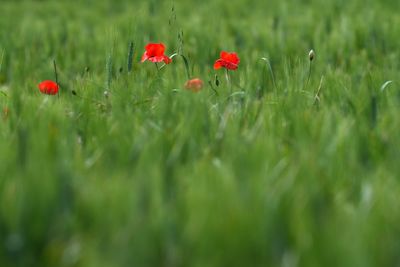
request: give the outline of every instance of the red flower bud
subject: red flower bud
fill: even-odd
[[[188,80],[185,84],[185,88],[193,92],[198,92],[202,89],[204,84],[202,80],[198,78],[193,78],[195,79]]]
[[[53,95],[54,95],[58,93],[59,87],[57,83],[53,81],[49,80],[47,80],[42,82],[38,85],[39,90],[44,94]]]

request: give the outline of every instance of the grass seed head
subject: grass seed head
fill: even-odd
[[[310,49],[309,56],[309,60],[312,61],[313,61],[315,57],[315,53],[313,49],[311,51]]]

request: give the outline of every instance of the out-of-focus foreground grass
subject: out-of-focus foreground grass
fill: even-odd
[[[339,1],[312,0],[230,1],[215,0],[193,1],[46,1],[2,1],[0,8],[0,266],[80,266],[84,267],[137,266],[195,267],[276,266],[400,266],[400,124],[399,115],[400,93],[398,79],[400,68],[400,5],[398,1],[347,0]],[[151,62],[138,63],[147,42],[164,42],[169,54],[179,52],[187,57],[192,77],[200,77],[206,83],[199,94],[184,90],[183,85],[187,79],[184,62],[179,56],[158,72]],[[230,73],[232,84],[226,81],[224,71],[214,71],[212,67],[221,50],[236,51],[241,59],[239,69]],[[55,97],[41,95],[36,85],[42,80],[53,79],[53,58],[57,63],[61,88],[60,95]],[[127,55],[130,41],[134,44],[133,70],[128,72]],[[309,84],[309,49],[316,49]],[[275,80],[274,86],[270,68],[262,58],[269,60]]]

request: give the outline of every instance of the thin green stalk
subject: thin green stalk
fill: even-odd
[[[58,86],[61,86],[59,85],[58,74],[56,61],[54,58],[53,60],[53,65],[54,69],[55,81]],[[60,93],[57,94],[59,98],[60,94]]]
[[[159,66],[157,62],[155,62],[155,66],[157,70],[157,73],[160,74],[160,72],[161,68]]]
[[[214,93],[214,94],[218,96],[219,95],[217,91],[213,86],[212,81],[210,81],[208,82],[211,88]]]
[[[130,73],[131,73],[133,66],[133,60],[134,48],[134,44],[135,43],[131,42],[129,44],[127,60],[127,72]]]
[[[309,61],[309,68],[307,81],[304,88],[302,89],[304,90],[306,89],[309,83],[312,71],[312,63],[315,57],[315,53],[314,50],[310,50],[309,55],[308,53]]]
[[[232,82],[231,79],[230,74],[228,69],[225,69],[225,77],[228,85],[230,89],[230,94],[234,93],[233,92]]]
[[[178,53],[175,53],[169,57],[172,59],[176,56],[179,55],[183,60],[186,72],[187,77],[188,81],[191,77],[189,63],[187,58],[182,54]],[[163,67],[166,65],[161,66]]]
[[[320,97],[320,95],[324,79],[324,76],[322,76],[320,82],[320,83],[314,98],[314,102],[313,104],[314,106],[319,104],[321,100]]]
[[[110,90],[112,79],[112,67],[113,69],[112,62],[112,57],[111,53],[110,53],[107,59],[106,66],[106,76],[107,74],[106,86],[107,90]]]
[[[58,77],[58,73],[57,68],[56,61],[54,58],[53,63],[55,78],[55,80],[57,84],[58,86],[59,84]]]
[[[307,88],[309,83],[312,72],[312,62],[310,59],[309,64],[308,76],[304,89],[305,89]]]
[[[1,54],[0,61],[0,72],[2,69],[2,65],[4,57],[4,49]]]
[[[262,58],[266,63],[268,67],[272,81],[274,88],[274,93],[276,96],[277,92],[277,88],[275,78],[272,67],[270,61],[266,58]]]

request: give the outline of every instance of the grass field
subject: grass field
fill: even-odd
[[[0,267],[56,266],[103,267],[126,266],[202,267],[321,266],[400,266],[400,87],[400,2],[396,0],[298,0],[246,1],[242,0],[132,1],[91,0],[73,1],[22,1],[0,0]],[[170,64],[158,71],[151,62],[140,63],[145,44],[162,41],[167,47],[166,54],[179,53]],[[223,70],[214,71],[213,65],[221,50],[237,52],[241,60],[238,70],[229,72],[230,81]],[[57,63],[60,91],[58,96],[46,96],[36,88],[42,80],[54,79],[53,60]],[[188,58],[190,78],[199,77],[204,81],[204,89],[197,93],[185,90],[184,85],[188,78],[184,62],[180,54]],[[316,50],[310,73],[308,52],[312,49]],[[133,45],[133,61],[128,58],[131,41]]]

